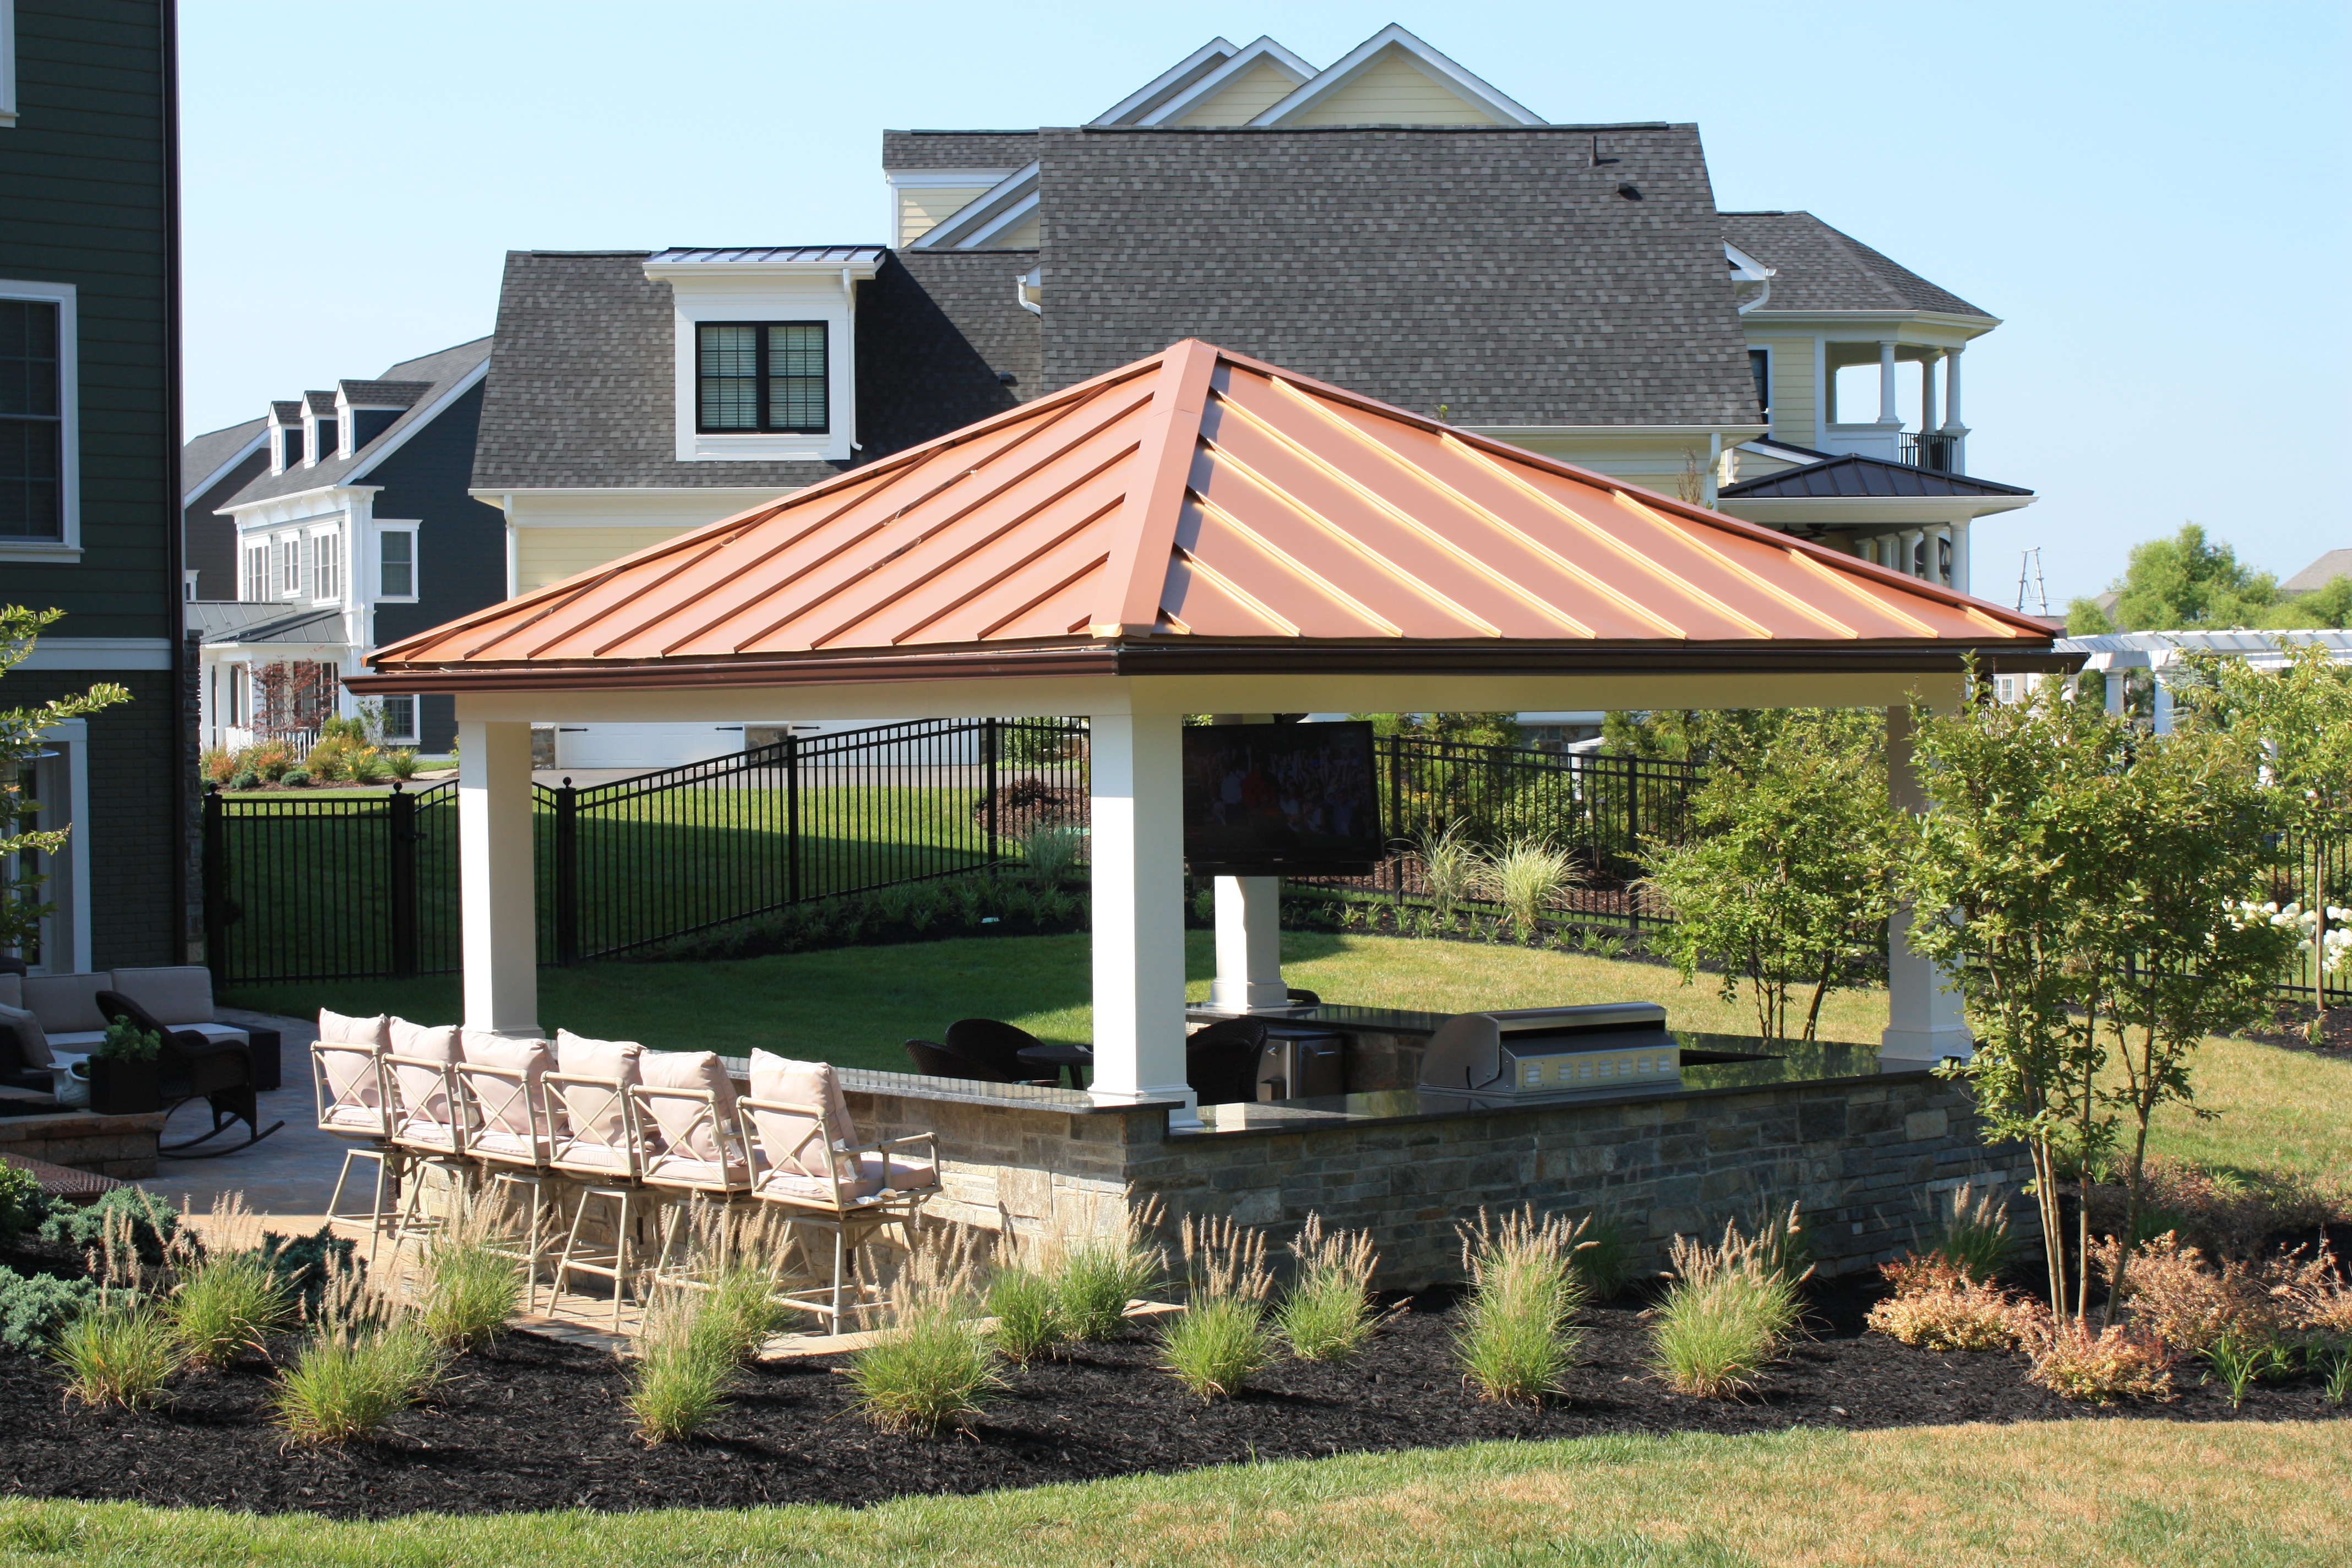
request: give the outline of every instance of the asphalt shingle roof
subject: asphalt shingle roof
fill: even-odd
[[[352,458],[331,458],[311,467],[296,467],[278,475],[262,473],[223,504],[224,509],[342,483],[362,473],[391,439],[431,416],[436,405],[453,385],[478,368],[490,351],[491,340],[486,337],[389,367],[377,381],[383,383],[423,382],[428,387],[396,418]],[[271,406],[281,411],[299,405],[275,404]],[[323,412],[332,417],[331,400]]]
[[[929,168],[1019,168],[1036,159],[1039,135],[1036,131],[885,131],[883,166],[891,171]]]
[[[411,406],[432,387],[430,382],[379,380],[341,380],[338,384],[343,399],[353,407],[388,408]]]
[[[2278,584],[2282,591],[2291,593],[2315,591],[2339,576],[2352,575],[2352,547],[2328,551],[2305,567]]]
[[[1611,127],[1191,131],[1091,128],[1042,133],[1045,389],[1063,387],[1194,336],[1416,411],[1470,426],[1745,423],[1756,417],[1745,341],[1725,276],[1721,230],[1696,126],[1651,124]],[[1613,163],[1592,164],[1596,136]]]
[[[1850,454],[1727,486],[1718,491],[1722,499],[1806,499],[1848,497],[1936,497],[2028,496],[2035,493],[2023,488]]]
[[[1938,287],[1807,212],[1729,212],[1721,215],[1723,238],[1774,271],[1769,299],[1758,311],[1921,310],[1974,316],[1992,321],[1991,314]]]
[[[180,488],[184,496],[212,477],[265,432],[268,420],[259,417],[192,437],[184,444],[180,464]]]

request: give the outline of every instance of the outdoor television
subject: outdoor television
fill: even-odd
[[[1189,726],[1182,731],[1184,855],[1193,873],[1217,875],[1342,875],[1367,872],[1383,854],[1370,725],[1365,721]]]

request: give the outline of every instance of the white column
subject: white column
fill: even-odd
[[[2119,668],[2111,668],[2105,673],[2105,711],[2111,715],[2121,715],[2125,710],[2126,672]]]
[[[1917,1061],[1973,1055],[1962,997],[1956,988],[1947,988],[1943,975],[1931,962],[1913,951],[1907,939],[1913,913],[1908,906],[1898,909],[1890,921],[1889,1024],[1882,1037],[1882,1060]],[[1912,766],[1912,721],[1907,707],[1887,710],[1890,800],[1898,808],[1916,814],[1925,812],[1928,805]]]
[[[1969,521],[1962,518],[1948,525],[1953,549],[1953,574],[1951,586],[1956,592],[1965,594],[1971,593]]]
[[[530,724],[522,721],[486,722],[461,719],[458,727],[460,758],[458,784],[461,931],[465,1026],[520,1038],[538,1037],[534,876]]]
[[[2171,734],[2173,731],[2173,699],[2162,671],[2152,668],[2151,674],[2154,684],[2152,722],[2153,732],[2159,736]]]
[[[1181,714],[1092,715],[1090,730],[1094,1096],[1106,1103],[1181,1099],[1188,1108],[1173,1119],[1193,1121],[1195,1099],[1185,1079],[1182,897]]]
[[[1881,424],[1899,425],[1895,384],[1895,343],[1890,340],[1880,342],[1880,409],[1878,419]]]
[[[1955,346],[1945,352],[1945,409],[1943,429],[1965,433],[1961,409],[1961,368],[1962,348]]]
[[[1287,1004],[1287,990],[1281,974],[1279,916],[1279,877],[1221,877],[1214,878],[1216,973],[1211,986],[1209,1006],[1219,1011],[1237,1014],[1284,1008]]]
[[[1898,536],[1899,561],[1897,569],[1906,574],[1916,577],[1927,575],[1921,568],[1921,552],[1919,546],[1924,534],[1920,529],[1904,530]]]
[[[1921,361],[1921,406],[1920,427],[1923,434],[1936,430],[1937,424],[1937,398],[1936,382],[1937,354],[1931,350]]]

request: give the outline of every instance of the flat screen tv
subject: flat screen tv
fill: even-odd
[[[1192,871],[1210,875],[1343,875],[1367,872],[1383,854],[1370,724],[1360,721],[1191,726],[1183,730],[1184,852]]]

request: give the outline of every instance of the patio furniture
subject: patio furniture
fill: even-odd
[[[1011,1081],[990,1065],[937,1042],[911,1037],[904,1042],[904,1047],[917,1074],[929,1077],[996,1083]]]
[[[482,1167],[492,1192],[502,1204],[520,1194],[523,1199],[524,1230],[514,1245],[494,1249],[524,1264],[527,1310],[535,1307],[540,1262],[551,1247],[559,1209],[551,1163],[552,1144],[544,1094],[544,1079],[556,1064],[552,1047],[544,1040],[519,1040],[469,1028],[460,1034],[461,1059],[452,1068],[463,1104],[467,1154]]]
[[[319,1129],[348,1142],[325,1215],[331,1232],[363,1226],[370,1241],[371,1263],[375,1242],[396,1219],[396,1207],[387,1200],[395,1198],[403,1171],[402,1153],[391,1147],[392,1117],[384,1087],[383,1058],[391,1047],[388,1016],[351,1017],[320,1009],[317,1038],[310,1048]],[[376,1169],[371,1207],[364,1215],[342,1213],[339,1205],[355,1161],[371,1161]]]
[[[159,1155],[189,1159],[220,1157],[249,1147],[285,1126],[282,1120],[263,1130],[258,1125],[259,1110],[249,1051],[245,1041],[211,1038],[194,1030],[175,1030],[159,1022],[142,1005],[118,991],[103,988],[94,994],[95,1006],[108,1024],[124,1023],[159,1037],[161,1043],[156,1065],[158,1088],[166,1117],[189,1101],[202,1097],[214,1113],[211,1130],[176,1144],[158,1144]],[[242,1142],[194,1154],[187,1152],[220,1134],[237,1120],[246,1122],[249,1136]]]
[[[253,1088],[265,1091],[279,1087],[278,1037],[276,1031],[226,1024],[216,1020],[209,971],[201,965],[128,967],[81,974],[35,974],[0,970],[0,1007],[20,1008],[32,1014],[45,1036],[31,1065],[50,1052],[78,1057],[92,1052],[101,1044],[109,1021],[96,1003],[100,993],[111,990],[141,1006],[166,1030],[194,1032],[212,1041],[234,1043],[249,1050],[253,1065]]]
[[[814,1265],[824,1282],[814,1288],[782,1293],[784,1302],[822,1318],[833,1332],[841,1331],[845,1315],[886,1306],[865,1282],[851,1282],[857,1258],[866,1243],[887,1225],[898,1224],[910,1250],[919,1208],[940,1187],[937,1135],[927,1132],[892,1140],[858,1142],[835,1069],[830,1064],[793,1061],[755,1049],[750,1059],[751,1094],[740,1102],[751,1120],[762,1169],[751,1191],[756,1199],[779,1205],[793,1223],[793,1237],[803,1261]],[[829,1261],[813,1258],[805,1232],[830,1237]]]
[[[1186,1037],[1186,1081],[1194,1089],[1199,1104],[1211,1105],[1255,1101],[1259,1098],[1258,1069],[1266,1035],[1266,1024],[1259,1018],[1235,1017],[1211,1024]]]
[[[585,1274],[611,1280],[614,1331],[620,1331],[623,1294],[634,1283],[632,1233],[642,1218],[644,1144],[631,1089],[641,1082],[643,1048],[638,1043],[590,1039],[559,1029],[556,1041],[556,1069],[543,1077],[543,1105],[551,1137],[550,1167],[582,1182],[569,1230],[553,1272],[551,1289],[559,1298],[572,1275]],[[602,1205],[612,1217],[612,1245],[603,1248],[582,1239],[592,1205]]]
[[[1306,1007],[1319,1006],[1322,1003],[1318,993],[1289,986],[1286,990],[1286,999],[1290,1005],[1297,1007]]]
[[[726,1198],[750,1192],[755,1172],[732,1081],[715,1052],[652,1051],[640,1057],[640,1082],[629,1088],[629,1098],[644,1139],[642,1185],[669,1198],[660,1228],[661,1242],[651,1274],[654,1284],[693,1284],[691,1216],[697,1196]]]
[[[1022,1048],[1017,1054],[1017,1059],[1026,1067],[1045,1068],[1051,1076],[1022,1080],[1044,1087],[1055,1087],[1060,1082],[1059,1074],[1066,1069],[1070,1089],[1083,1089],[1082,1070],[1092,1066],[1094,1054],[1090,1047],[1082,1045],[1041,1043]]]
[[[391,1233],[395,1249],[409,1239],[430,1236],[446,1223],[448,1201],[467,1186],[467,1130],[454,1069],[460,1055],[457,1027],[419,1026],[395,1016],[389,1018],[390,1047],[383,1058],[385,1096],[391,1121],[390,1144],[404,1152],[406,1169],[401,1207]],[[437,1215],[425,1205],[426,1177],[436,1177],[443,1191],[444,1207]]]
[[[948,1049],[987,1066],[1007,1082],[1024,1081],[1034,1075],[1024,1072],[1021,1053],[1042,1043],[1033,1035],[1011,1024],[987,1018],[965,1018],[950,1024],[943,1038]]]

